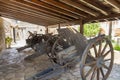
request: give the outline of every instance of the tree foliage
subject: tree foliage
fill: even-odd
[[[94,36],[99,33],[99,29],[100,25],[99,23],[92,23],[90,24],[85,24],[84,27],[84,35],[88,37],[90,37]]]
[[[85,24],[84,27],[84,35],[88,37],[92,37],[98,34],[99,32],[100,24],[98,23],[93,23],[89,24]]]

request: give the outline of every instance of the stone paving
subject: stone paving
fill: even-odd
[[[19,53],[14,49],[9,49],[7,50],[6,50],[1,53],[0,54],[0,80],[24,80],[32,76],[38,72],[43,71],[41,70],[47,69],[50,65],[51,67],[51,64],[47,56],[45,55],[39,57],[31,61],[25,61],[24,58],[29,55],[33,53],[34,51],[30,49],[27,49]],[[80,76],[79,64],[78,66],[77,64],[76,69],[72,70],[69,71],[56,78],[50,80],[82,80]],[[112,72],[107,80],[120,80],[120,59],[119,61],[120,57],[120,52],[115,52],[115,57],[114,66]]]

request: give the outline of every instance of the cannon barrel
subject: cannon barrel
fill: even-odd
[[[29,45],[25,45],[25,46],[18,48],[17,47],[18,52],[19,52],[27,48],[32,47]]]

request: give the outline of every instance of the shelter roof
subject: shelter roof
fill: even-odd
[[[69,23],[78,24],[81,19],[82,21],[83,19],[84,23],[89,22],[108,21],[113,20],[120,19],[120,0],[0,0],[0,14],[3,18],[4,17],[15,19],[32,23],[40,25],[46,26],[63,23]]]

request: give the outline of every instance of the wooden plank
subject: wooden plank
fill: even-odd
[[[118,3],[114,0],[105,0],[105,2],[106,2],[112,6],[116,9],[117,9],[117,12],[120,13],[120,4]]]
[[[4,12],[10,14],[8,13],[12,13],[12,15],[21,15],[19,14],[23,15],[20,17],[25,17],[25,15],[28,15],[30,17],[34,17],[38,19],[41,19],[45,22],[48,22],[49,20],[42,18],[44,19],[40,18],[39,17],[38,15],[38,17],[27,13],[23,13],[20,9],[20,12],[19,10],[15,10],[9,7],[9,8],[4,7],[6,6],[1,6],[1,3],[0,6],[1,12]]]
[[[59,23],[60,26],[63,27],[70,25],[73,26],[71,25],[75,25],[80,24],[80,21],[81,19],[77,20],[75,20],[62,23]],[[58,27],[58,24],[53,24],[55,25],[50,25],[47,27]]]
[[[111,14],[107,16],[100,16],[96,18],[90,18],[85,20],[85,23],[90,22],[97,20],[100,21],[100,20],[109,19],[120,18],[120,13],[116,14]]]
[[[66,0],[60,0],[61,2],[65,2],[64,3],[69,5],[80,10],[89,14],[93,16],[97,17],[99,14],[92,10],[80,4],[75,2],[76,1]]]
[[[64,59],[69,57],[71,55],[76,55],[74,54],[78,52],[77,51],[75,47],[76,46],[72,46],[68,47],[68,48],[61,51],[56,54],[58,55],[60,59]]]
[[[107,11],[107,10],[101,6],[97,5],[94,1],[88,0],[79,0],[77,1],[81,2],[87,6],[89,6],[89,7],[99,11],[104,15],[108,15],[110,13],[108,12]]]
[[[83,52],[87,44],[87,39],[81,34],[74,29],[72,28],[64,28],[57,31],[59,32],[59,33],[62,37],[63,38],[67,40],[70,44],[70,45],[74,45],[76,47],[77,53],[79,56],[82,55]]]
[[[40,6],[53,11],[66,15],[71,17],[75,19],[78,19],[80,17],[78,15],[74,14],[59,8],[54,6],[48,5],[50,4],[45,4],[44,2],[36,0],[26,0],[27,2]],[[22,0],[15,0],[13,0],[17,2]]]
[[[10,13],[6,13],[6,11],[2,11],[1,10],[0,8],[1,13],[0,11],[0,13],[2,17],[4,17],[18,20],[32,23],[40,25],[46,26],[54,24],[55,23],[47,22],[46,22],[40,19],[30,16],[23,14],[25,15],[18,14],[20,15],[15,15],[16,13],[17,12],[7,11],[8,12]],[[14,14],[14,15],[13,16],[13,14]]]
[[[3,4],[0,4],[2,6],[13,9],[13,10],[20,11],[24,13],[29,14],[33,16],[37,16],[38,17],[43,18],[50,21],[59,21],[57,22],[61,21],[63,22],[67,21],[67,20],[56,17],[44,14],[44,13],[37,12],[33,10],[19,7],[20,6],[9,4],[11,3],[4,3],[0,2]]]
[[[50,24],[43,22],[41,23],[37,20],[33,18],[28,18],[27,17],[23,18],[15,15],[8,14],[1,12],[0,13],[1,14],[2,14],[1,18],[2,17],[13,19],[22,21],[34,24],[41,25],[43,26],[50,25]],[[33,20],[31,21],[30,19],[31,19]]]
[[[71,20],[73,19],[66,16],[55,12],[44,8],[33,4],[29,3],[25,1],[20,0],[20,2],[16,2],[18,3],[6,0],[0,0],[2,2],[7,3],[5,4],[10,4],[15,6],[19,6],[18,7],[27,9],[41,13],[48,14],[46,15],[51,15],[57,17],[67,20]]]
[[[86,12],[80,11],[80,10],[70,6],[63,3],[61,3],[63,0],[60,2],[54,0],[41,0],[44,2],[50,4],[54,6],[56,6],[62,9],[70,12],[80,16],[83,17],[85,17],[86,18],[89,14],[84,13]]]

